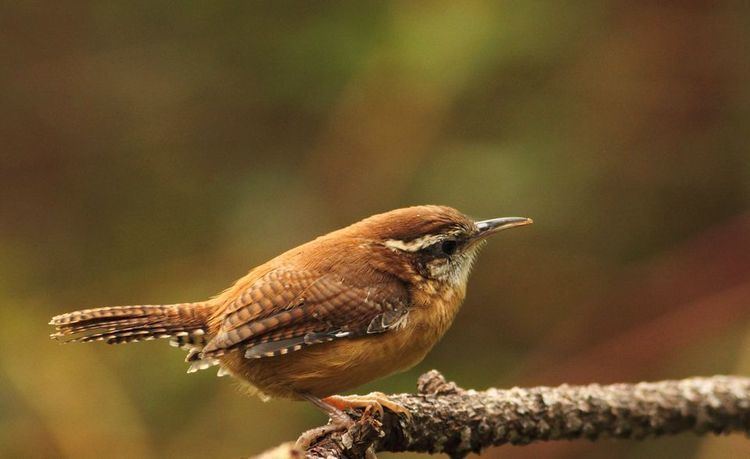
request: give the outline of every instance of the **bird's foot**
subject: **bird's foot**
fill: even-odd
[[[384,407],[397,414],[402,414],[407,418],[411,418],[411,412],[403,406],[391,400],[384,394],[380,392],[373,392],[366,395],[357,395],[341,396],[335,395],[327,397],[323,400],[325,403],[336,408],[341,411],[354,408],[365,408],[366,414],[374,410],[382,420]]]
[[[366,395],[340,396],[336,395],[321,399],[312,395],[303,393],[297,394],[302,398],[311,402],[318,408],[330,416],[329,424],[306,431],[298,439],[295,446],[299,449],[306,450],[320,438],[334,432],[346,431],[355,425],[355,421],[343,411],[349,409],[364,408],[363,417],[369,416],[374,410],[382,420],[384,407],[395,413],[403,415],[408,419],[412,418],[409,410],[401,405],[389,399],[384,393],[374,392]]]
[[[330,420],[327,425],[308,430],[301,435],[297,440],[295,444],[295,448],[305,451],[320,438],[331,433],[341,431],[346,431],[354,425],[355,421],[344,412],[332,405],[325,402],[317,397],[307,394],[301,393],[299,396],[310,401],[318,408],[329,415]]]

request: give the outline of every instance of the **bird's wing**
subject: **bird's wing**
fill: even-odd
[[[404,286],[396,281],[382,283],[367,287],[356,287],[345,284],[339,277],[329,274],[322,275],[307,271],[276,270],[257,280],[223,310],[219,332],[202,350],[202,358],[213,358],[235,349],[243,349],[247,358],[270,357],[287,353],[303,347],[336,339],[356,337],[371,333],[381,333],[398,326],[408,314],[408,295]]]

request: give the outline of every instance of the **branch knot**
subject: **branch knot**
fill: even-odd
[[[446,395],[460,395],[466,392],[461,388],[455,382],[449,381],[437,370],[433,369],[422,375],[418,378],[417,387],[418,394],[423,395],[435,396]]]

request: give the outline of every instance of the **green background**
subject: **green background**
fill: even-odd
[[[419,2],[15,2],[0,7],[0,457],[237,457],[255,454],[325,420],[308,404],[245,397],[235,383],[210,371],[187,376],[182,352],[156,342],[125,346],[60,345],[47,339],[49,316],[78,308],[116,304],[167,303],[204,299],[222,290],[251,267],[295,245],[376,212],[413,204],[448,204],[478,218],[512,215],[533,216],[535,226],[498,235],[484,250],[470,282],[468,298],[452,329],[422,364],[407,373],[370,384],[358,390],[412,391],[419,373],[436,367],[465,387],[632,381],[727,373],[750,374],[750,64],[750,7],[744,1]],[[641,442],[583,441],[488,450],[486,457],[675,457],[713,458],[750,456],[750,442],[740,436],[706,440],[686,436]]]

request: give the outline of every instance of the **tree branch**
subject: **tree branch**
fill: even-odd
[[[491,388],[485,391],[464,390],[447,380],[438,372],[433,370],[419,377],[417,394],[390,395],[390,399],[409,409],[412,414],[410,420],[387,410],[382,420],[359,411],[351,413],[358,421],[346,432],[336,432],[323,436],[305,453],[295,450],[292,444],[284,444],[259,456],[266,458],[301,458],[303,454],[308,458],[360,458],[373,451],[446,453],[455,458],[493,446],[508,444],[522,445],[537,441],[585,438],[593,440],[601,437],[636,439],[690,431],[696,434],[742,432],[750,435],[750,378],[734,376],[695,377],[676,381],[665,381],[652,383],[548,387],[500,389]]]

